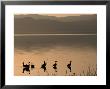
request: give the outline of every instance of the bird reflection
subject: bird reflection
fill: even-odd
[[[57,71],[57,62],[56,60],[54,65],[53,63],[53,70],[54,68],[56,73]]]
[[[67,64],[67,67],[70,71],[71,73],[71,62],[72,62],[71,60],[69,64]]]
[[[23,74],[25,70],[26,71],[29,72],[30,75],[30,68],[33,69],[36,67],[34,65],[30,65],[30,61],[28,64],[24,64],[24,61],[23,64]]]
[[[41,68],[44,69],[44,73],[46,70],[46,66],[47,64],[44,60],[44,64],[41,65]]]

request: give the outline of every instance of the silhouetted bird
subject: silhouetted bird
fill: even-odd
[[[58,61],[55,61],[55,64],[53,64],[53,68],[55,69],[55,72],[57,72],[57,63],[56,62]]]
[[[44,64],[42,64],[41,68],[44,69],[44,73],[46,70],[46,64],[47,64],[44,60]]]
[[[30,75],[30,68],[29,70],[30,66],[30,61],[28,65],[26,64],[25,66],[23,61],[23,74],[25,70],[26,71],[29,72]]]
[[[71,73],[71,63],[73,61],[70,61],[70,62],[67,66],[69,69]]]
[[[30,65],[30,61],[28,65],[26,64],[25,66],[24,63],[23,61],[23,74],[25,70],[26,71],[29,72],[30,75],[30,68],[33,69],[36,67],[34,65]]]

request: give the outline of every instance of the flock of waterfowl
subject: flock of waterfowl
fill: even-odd
[[[24,64],[24,61],[23,64],[23,74],[24,72],[24,71],[29,72],[30,75],[30,70],[35,68],[35,65],[31,64],[30,65],[30,61],[28,64]],[[41,66],[41,69],[45,70],[43,71],[46,72],[47,71],[47,67],[46,69],[47,64],[45,60],[44,62]],[[52,65],[52,67],[55,71],[56,73],[57,71],[57,65],[58,61],[54,61],[56,62]],[[71,62],[72,62],[71,60],[69,64],[67,64],[67,70],[68,68],[71,73],[71,64],[72,66]]]

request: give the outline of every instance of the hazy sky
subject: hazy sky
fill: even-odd
[[[49,16],[62,17],[72,16],[76,16],[87,15],[95,15],[93,14],[39,14],[42,15]]]
[[[70,13],[70,14],[68,13],[68,14],[66,14],[64,13],[64,14],[38,14],[38,15],[44,15],[44,16],[67,17],[67,16],[95,15],[95,14],[72,14]],[[15,14],[15,15],[35,15],[35,14]],[[36,13],[37,14],[37,13]]]

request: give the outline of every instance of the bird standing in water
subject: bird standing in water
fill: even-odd
[[[67,69],[68,67],[71,73],[71,63],[73,61],[70,61],[70,63],[67,65]]]
[[[23,74],[25,70],[26,71],[29,72],[30,75],[30,61],[29,64],[24,64],[24,61],[23,64]]]
[[[44,64],[41,65],[41,68],[44,69],[44,73],[46,70],[46,66],[47,64],[44,60]]]
[[[53,70],[54,68],[56,73],[57,71],[57,62],[56,60],[54,65],[53,63]]]

